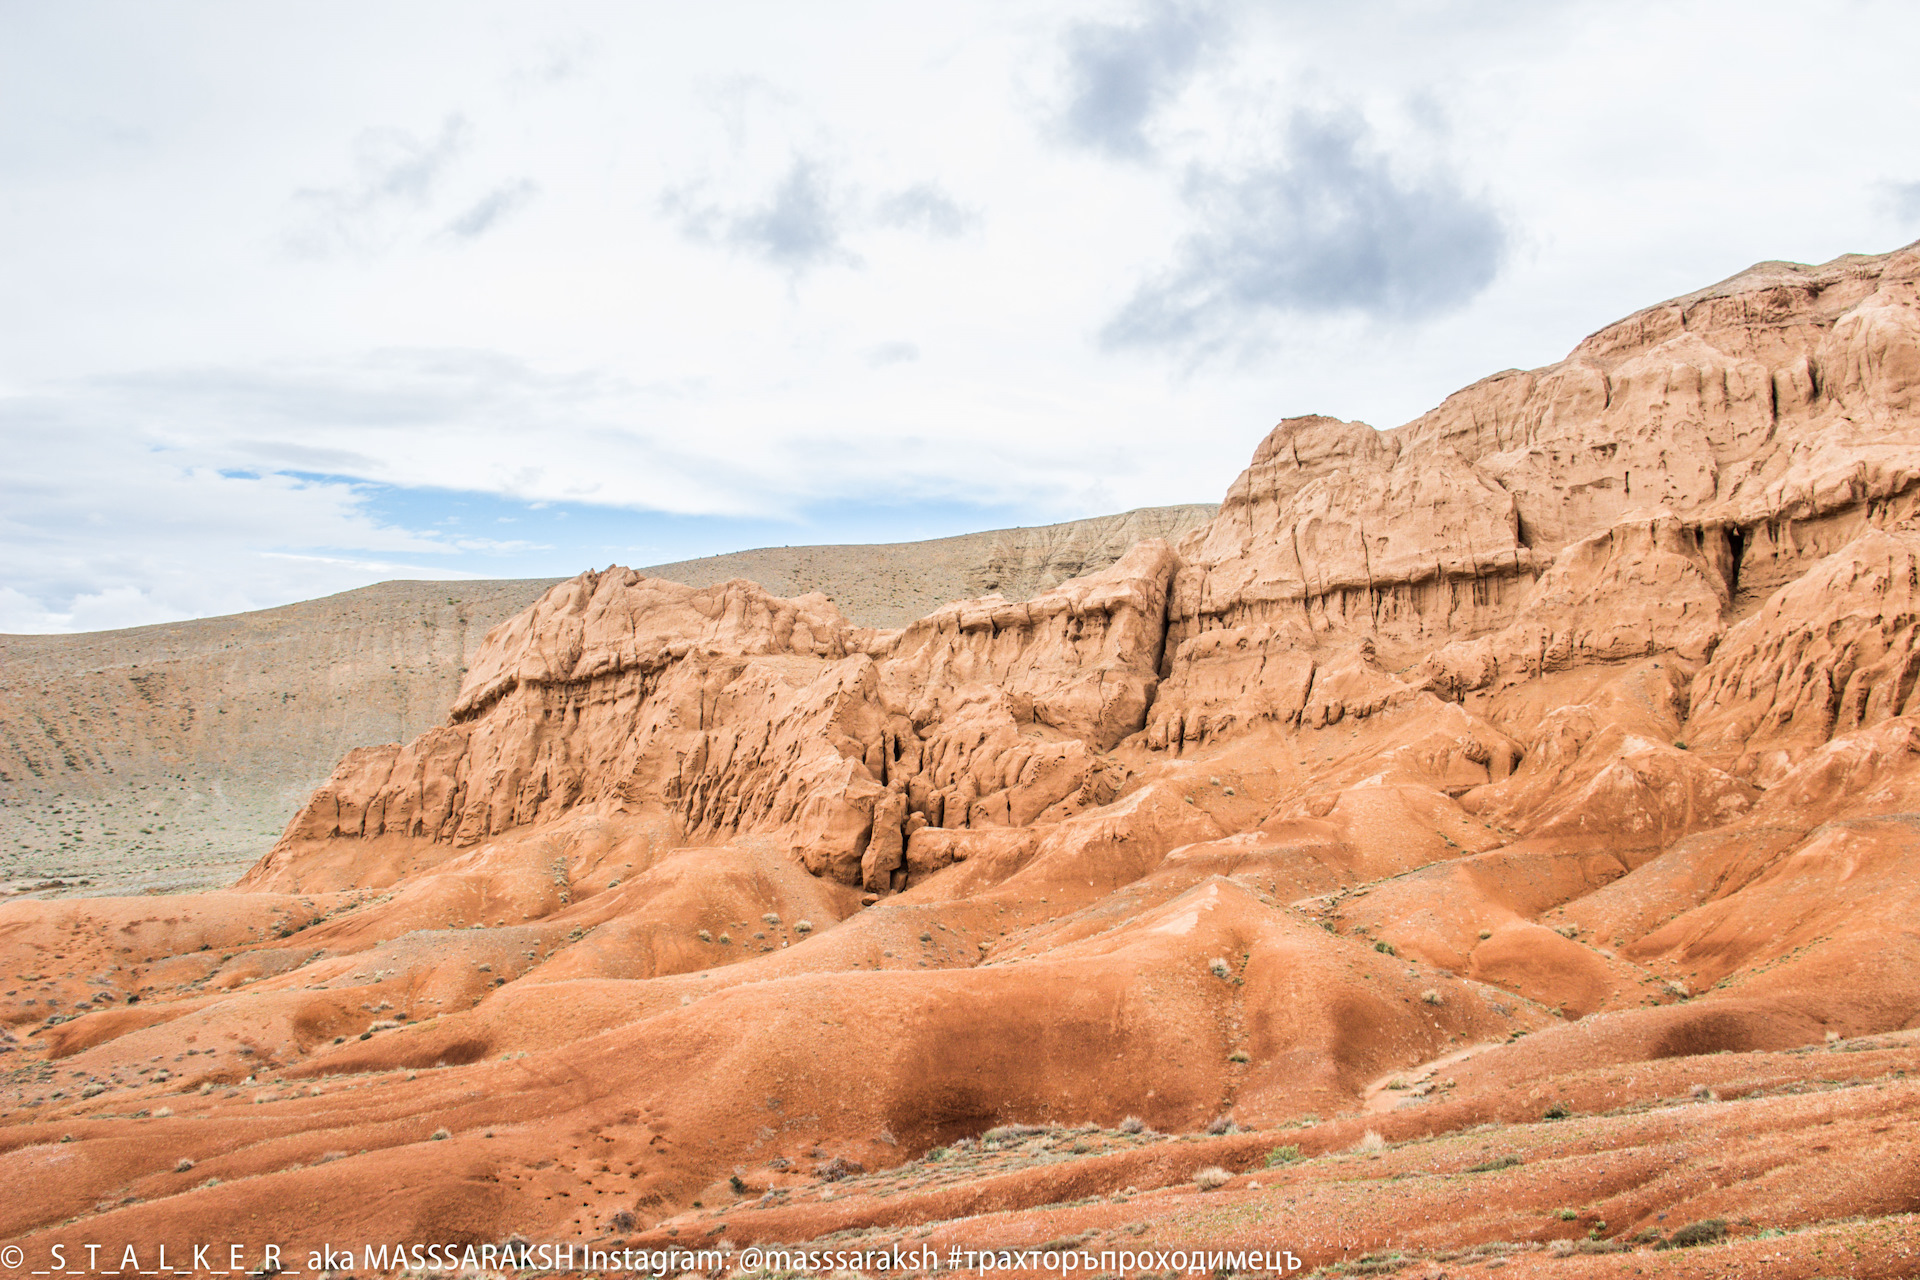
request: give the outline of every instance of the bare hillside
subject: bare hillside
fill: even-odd
[[[1174,539],[1211,519],[1217,508],[1210,503],[1142,509],[1054,525],[983,532],[921,542],[871,546],[853,545],[807,546],[757,549],[650,567],[645,573],[702,588],[740,577],[758,583],[774,596],[793,597],[816,591],[826,593],[849,619],[860,625],[890,628],[905,626],[951,600],[995,594],[1022,601],[1071,579],[1109,566],[1139,541],[1154,538]]]

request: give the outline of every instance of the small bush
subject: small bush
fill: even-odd
[[[718,941],[720,945],[731,945],[732,939],[728,933],[723,932],[718,937]]]
[[[1230,1115],[1221,1115],[1210,1122],[1206,1129],[1207,1134],[1215,1136],[1227,1135],[1236,1131],[1236,1126]]]
[[[1228,1055],[1228,1061],[1232,1063],[1244,1064],[1250,1062],[1250,1056],[1243,1051],[1237,1050]]]
[[[1227,979],[1231,974],[1231,968],[1225,959],[1216,957],[1208,962],[1208,969],[1216,978]]]
[[[1198,1171],[1193,1177],[1194,1182],[1201,1191],[1212,1191],[1229,1183],[1233,1175],[1219,1166],[1212,1166]]]
[[[1686,1248],[1714,1243],[1725,1238],[1727,1234],[1727,1223],[1720,1219],[1706,1219],[1689,1224],[1674,1232],[1661,1248]]]
[[[1465,1173],[1486,1173],[1520,1166],[1524,1163],[1521,1157],[1511,1154],[1507,1154],[1467,1168]]]
[[[1565,1102],[1556,1102],[1543,1111],[1543,1120],[1553,1121],[1567,1118],[1572,1115],[1571,1109]]]
[[[1142,1119],[1134,1115],[1129,1115],[1122,1120],[1117,1127],[1119,1131],[1126,1134],[1138,1134],[1144,1131],[1146,1126]]]
[[[712,936],[709,930],[703,928],[697,932],[697,936],[701,942],[712,942]]]
[[[816,1170],[817,1175],[822,1181],[835,1182],[856,1174],[865,1173],[864,1166],[858,1162],[849,1160],[840,1155],[836,1155],[828,1162]]]
[[[1562,1208],[1557,1210],[1555,1216],[1558,1220],[1565,1221],[1572,1221],[1577,1220],[1578,1216],[1577,1212],[1570,1208]]]
[[[938,1162],[946,1158],[949,1153],[947,1148],[943,1147],[936,1147],[929,1150],[923,1158],[929,1162]]]
[[[918,940],[923,943],[927,943],[932,941],[931,933],[927,931],[922,931],[918,936]]]
[[[1397,956],[1397,950],[1389,943],[1383,940],[1374,942],[1374,951],[1390,956]]]
[[[1489,940],[1492,936],[1492,931],[1487,929],[1483,929],[1478,932],[1478,938],[1481,940]]]
[[[174,1172],[183,1173],[190,1171],[195,1167],[195,1163],[192,1159],[183,1157],[176,1163]]]
[[[737,1173],[729,1176],[729,1185],[736,1195],[745,1195],[748,1191],[748,1186]]]
[[[1444,998],[1441,992],[1436,989],[1430,988],[1422,992],[1421,999],[1426,1005],[1438,1006],[1444,1003]]]
[[[452,1135],[447,1128],[442,1127],[434,1131],[431,1136],[431,1139],[437,1141],[449,1139]]]
[[[771,912],[767,912],[761,917],[764,923],[771,926],[778,926],[781,922],[781,918],[777,913]]]
[[[616,1231],[625,1232],[633,1230],[637,1224],[637,1217],[629,1210],[623,1209],[616,1212],[609,1218],[609,1225]]]
[[[1353,1149],[1358,1152],[1373,1152],[1385,1149],[1387,1144],[1384,1138],[1376,1131],[1368,1128]]]
[[[1265,1162],[1267,1168],[1292,1163],[1301,1159],[1301,1150],[1297,1143],[1274,1148],[1268,1155]]]
[[[163,1106],[153,1111],[154,1118],[169,1118],[174,1114],[171,1108],[167,1106]]]
[[[814,927],[810,920],[802,919],[795,923],[794,928],[797,933],[804,934],[810,933]]]

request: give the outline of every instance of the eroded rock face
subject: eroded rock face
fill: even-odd
[[[1737,770],[1771,782],[1829,738],[1920,710],[1913,697],[1920,674],[1920,651],[1916,651],[1916,627],[1920,627],[1920,531],[1905,525],[1890,533],[1871,528],[1767,600],[1760,610],[1731,629],[1693,685],[1694,734],[1701,744],[1741,753]]]
[[[395,834],[462,846],[590,804],[618,812],[667,805],[687,840],[717,839],[745,832],[776,833],[813,872],[886,888],[901,859],[902,828],[912,814],[931,826],[1024,825],[1112,799],[1124,771],[1099,757],[1141,726],[1155,688],[1172,555],[1163,542],[1145,542],[1109,569],[1019,604],[990,598],[951,605],[900,633],[853,629],[822,596],[780,601],[749,582],[698,590],[616,569],[573,578],[488,637],[453,708],[455,723],[402,746],[355,751],[310,801],[247,883],[265,887],[304,841]],[[863,869],[878,812],[880,822],[883,870]]]

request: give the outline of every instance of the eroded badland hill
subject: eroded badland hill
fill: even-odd
[[[1607,327],[1554,367],[1492,376],[1397,430],[1305,417],[1276,427],[1208,523],[1033,596],[951,602],[895,630],[858,625],[821,594],[780,597],[746,581],[691,586],[616,568],[563,582],[485,636],[442,722],[406,742],[351,751],[232,892],[0,905],[6,1033],[0,1233],[29,1247],[275,1240],[296,1257],[320,1242],[563,1240],[613,1245],[824,1241],[971,1247],[1272,1247],[1353,1275],[1910,1277],[1920,1263],[1920,694],[1920,247],[1811,267],[1772,263]]]
[[[488,630],[530,606],[558,579],[442,582],[389,582],[313,601],[240,615],[81,635],[0,636],[0,893],[174,892],[224,887],[270,847],[287,819],[348,750],[372,743],[409,740],[441,722]],[[653,567],[644,572],[700,587],[747,576],[777,594],[826,593],[848,618],[868,626],[899,626],[954,598],[995,592],[1019,600],[1115,562],[1143,538],[1180,536],[1213,516],[1213,506],[1194,505],[1146,509],[1047,526],[991,531],[908,544],[766,548]]]

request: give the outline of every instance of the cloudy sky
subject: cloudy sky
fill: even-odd
[[[1883,251],[1920,237],[1920,8],[1907,3],[1178,2],[569,4],[0,1],[0,632],[100,629],[267,606],[394,577],[533,576],[789,543],[899,540],[1218,497],[1274,420],[1310,411],[1396,426],[1487,372],[1550,363],[1603,323],[1762,261]]]

